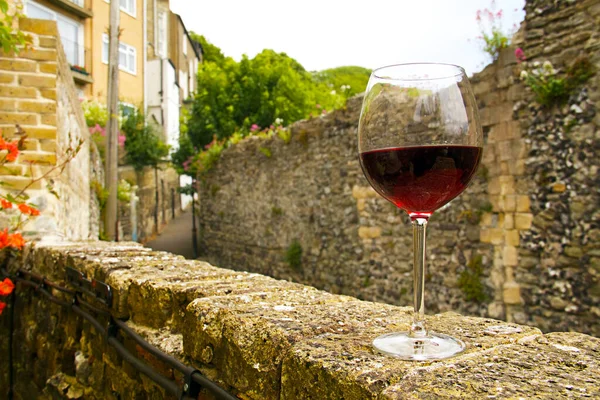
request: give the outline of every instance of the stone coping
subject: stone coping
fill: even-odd
[[[578,333],[558,333],[542,334],[537,328],[507,323],[491,319],[467,317],[451,312],[426,317],[431,329],[458,337],[466,343],[468,349],[459,356],[439,362],[408,362],[375,353],[369,344],[377,335],[399,329],[406,330],[410,323],[410,308],[362,301],[346,296],[333,295],[313,288],[256,274],[217,268],[201,261],[191,261],[168,253],[152,251],[135,243],[83,242],[75,243],[41,243],[29,248],[24,254],[21,265],[58,282],[64,282],[64,268],[70,266],[111,285],[115,290],[114,314],[127,319],[129,324],[152,343],[185,362],[191,363],[227,389],[244,399],[410,399],[491,398],[495,399],[564,398],[600,398],[600,339]],[[500,325],[511,328],[507,334],[498,334],[493,327]]]

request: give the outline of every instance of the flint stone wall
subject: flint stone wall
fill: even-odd
[[[600,253],[598,153],[600,119],[596,110],[600,105],[599,74],[595,74],[586,84],[573,92],[567,104],[545,109],[535,103],[533,93],[518,78],[523,65],[517,63],[513,48],[502,51],[498,60],[471,78],[481,115],[485,141],[482,166],[467,191],[431,217],[428,235],[428,264],[425,302],[429,312],[455,311],[539,326],[543,330],[572,330],[600,335]],[[405,214],[375,194],[363,176],[357,157],[357,126],[362,98],[349,99],[346,109],[292,125],[290,144],[278,139],[248,139],[224,151],[216,167],[205,176],[200,195],[200,221],[202,257],[212,263],[237,270],[257,272],[364,299],[402,305],[412,304],[412,232]],[[599,0],[567,2],[526,1],[527,17],[516,41],[531,62],[549,60],[563,73],[578,55],[584,55],[600,70],[600,4]],[[291,250],[301,249],[300,263],[290,261]]]
[[[83,243],[41,244],[27,250],[21,259],[12,261],[11,268],[21,267],[41,274],[64,286],[65,266],[71,266],[94,278],[109,283],[116,292],[112,316],[127,319],[130,326],[152,344],[185,363],[191,365],[241,399],[331,399],[366,400],[370,399],[537,398],[597,398],[599,386],[600,340],[580,333],[559,333],[543,334],[536,328],[482,318],[466,317],[450,312],[426,317],[430,328],[460,337],[468,345],[465,353],[446,361],[422,363],[407,362],[374,353],[370,344],[375,336],[395,329],[406,330],[411,322],[409,308],[362,301],[350,297],[335,295],[298,284],[249,273],[217,268],[201,261],[191,261],[163,252],[153,252],[134,243],[87,242]],[[162,390],[120,358],[88,324],[74,314],[19,285],[16,292],[15,357],[15,399],[47,398],[52,399],[171,399]],[[125,339],[124,346],[168,378],[181,380],[180,376],[130,341]],[[7,349],[8,317],[6,310],[0,321],[0,347]],[[7,361],[0,364],[0,388],[7,388]],[[210,395],[203,394],[200,398],[211,399]]]

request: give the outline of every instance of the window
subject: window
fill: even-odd
[[[124,43],[120,42],[119,45],[119,66],[120,70],[127,72],[131,74],[136,74],[136,50],[135,48]],[[109,38],[107,34],[103,34],[102,41],[103,41],[102,52],[102,62],[108,65],[109,51]]]
[[[136,16],[136,0],[120,0],[120,9],[124,12],[130,15],[135,18]],[[104,0],[108,3],[110,3],[110,0]]]
[[[136,15],[136,1],[134,0],[120,0],[120,9],[129,14],[135,17]]]
[[[182,50],[184,55],[187,55],[187,36],[184,32],[183,37],[183,41]]]
[[[61,40],[67,60],[70,64],[85,67],[84,57],[83,36],[83,26],[78,22],[32,1],[28,1],[25,5],[25,13],[28,17],[32,18],[50,20],[56,21]]]
[[[167,16],[164,10],[158,12],[157,40],[157,55],[162,58],[165,58],[167,55]]]

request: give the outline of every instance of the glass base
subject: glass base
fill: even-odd
[[[421,361],[430,360],[436,360],[448,358],[460,353],[465,349],[465,344],[460,340],[444,334],[429,332],[425,337],[410,337],[408,332],[399,332],[384,335],[377,337],[373,342],[373,346],[380,352],[400,359]]]

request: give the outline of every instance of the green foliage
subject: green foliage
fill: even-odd
[[[259,151],[268,158],[270,158],[272,157],[272,153],[270,149],[267,147],[259,147]]]
[[[121,130],[125,135],[125,159],[126,163],[133,166],[137,172],[148,166],[157,167],[160,162],[165,159],[169,152],[169,148],[161,139],[160,135],[153,125],[146,123],[145,117],[141,111],[137,110],[133,110],[128,116],[123,119]]]
[[[297,239],[294,239],[287,249],[285,256],[285,260],[289,265],[292,269],[298,272],[302,270],[302,256],[303,250],[301,245]]]
[[[485,291],[485,287],[482,282],[483,268],[482,261],[483,257],[478,254],[473,256],[467,265],[465,270],[463,270],[458,279],[458,286],[463,292],[467,301],[474,301],[480,303],[485,301],[489,298]]]
[[[109,190],[105,189],[101,182],[98,181],[94,179],[90,183],[91,188],[92,190],[95,194],[98,200],[100,210],[104,210],[109,194]]]
[[[224,62],[226,58],[218,47],[212,44],[202,35],[197,34],[194,32],[190,32],[191,39],[201,44],[203,56],[203,62],[212,62],[220,65]]]
[[[484,48],[484,52],[488,53],[495,61],[498,57],[501,49],[507,48],[509,44],[509,40],[507,36],[498,28],[494,27],[489,35],[486,32],[482,33],[482,36],[485,43]]]
[[[0,17],[0,46],[5,54],[18,53],[23,46],[28,47],[31,43],[31,37],[22,32],[23,31],[13,29],[13,26],[17,19],[21,16],[22,6],[19,2],[15,2],[16,4],[15,10],[11,12],[9,9],[9,3],[5,0],[0,0],[0,13],[2,14]]]
[[[131,183],[123,179],[119,181],[117,189],[117,199],[124,203],[130,203],[132,196],[135,196],[135,191],[137,190],[137,186],[131,185]]]
[[[222,54],[220,50],[206,41],[202,36],[194,36],[202,45],[205,50],[205,61],[200,65],[198,75],[198,90],[192,104],[191,116],[187,124],[189,137],[193,147],[200,149],[207,145],[215,137],[219,140],[227,139],[236,133],[246,136],[253,127],[262,130],[275,125],[286,125],[301,119],[319,115],[344,106],[346,98],[352,93],[361,90],[364,71],[356,66],[346,69],[327,70],[317,78],[306,70],[295,60],[283,53],[277,53],[272,50],[264,50],[251,59],[246,56],[238,63]],[[340,83],[340,87],[336,90],[329,87]]]
[[[283,209],[279,208],[281,207],[273,206],[271,210],[272,216],[277,217],[283,215]]]
[[[362,67],[354,66],[345,66],[312,73],[315,81],[326,84],[330,89],[340,93],[346,98],[351,97],[357,94],[365,91],[371,72],[371,70]]]
[[[534,62],[528,71],[526,63],[520,75],[522,81],[531,88],[535,95],[537,102],[542,105],[548,107],[565,103],[568,99],[572,91],[586,82],[595,74],[595,68],[588,58],[584,56],[576,59],[567,69],[565,77],[559,77],[557,72],[549,61],[545,61],[544,63]]]
[[[483,10],[477,10],[476,18],[481,34],[479,38],[483,41],[483,50],[490,55],[493,60],[497,59],[501,50],[508,47],[510,43],[508,35],[503,31],[502,24],[502,17],[503,13],[502,9],[496,10],[495,0],[492,0],[490,7]]]
[[[94,100],[84,100],[81,104],[84,114],[86,121],[87,127],[96,127],[94,126],[106,127],[108,119],[108,111],[106,105]]]

